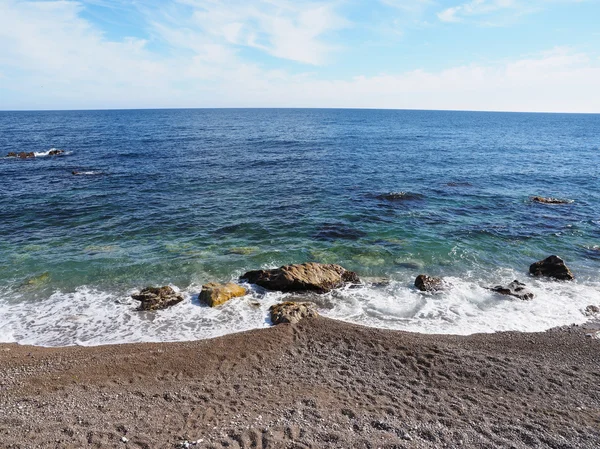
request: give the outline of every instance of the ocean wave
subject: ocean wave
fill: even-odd
[[[136,312],[137,302],[129,298],[132,292],[112,293],[89,287],[83,286],[72,292],[56,291],[43,301],[31,301],[18,297],[22,292],[5,290],[0,293],[0,308],[4,311],[0,320],[0,341],[47,346],[96,345],[119,343],[172,341],[186,341],[210,338],[230,333],[269,326],[268,311],[270,306],[284,300],[299,296],[250,288],[248,296],[232,300],[218,308],[209,308],[198,303],[199,285],[192,285],[182,291],[186,301],[171,308],[157,312]],[[583,312],[589,304],[600,304],[600,283],[556,282],[528,278],[523,279],[536,297],[530,301],[521,301],[491,292],[480,279],[445,278],[452,286],[449,290],[433,294],[422,293],[413,288],[411,279],[366,283],[360,287],[342,289],[323,295],[309,295],[306,299],[315,302],[323,316],[372,327],[428,333],[455,334],[463,335],[501,331],[542,331],[557,326],[583,323],[588,319]],[[503,270],[497,283],[507,283],[520,277],[510,270]]]
[[[59,154],[62,155],[67,155],[72,154],[72,152],[61,150],[63,149],[55,148],[53,147],[46,151],[40,152],[34,152],[35,157],[46,157],[52,155],[49,153],[58,151],[62,151],[64,152]]]

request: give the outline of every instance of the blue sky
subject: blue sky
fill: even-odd
[[[121,0],[39,1],[0,0],[0,109],[75,109],[176,107],[347,107],[571,112],[600,112],[600,0],[335,0],[331,1],[279,0]]]

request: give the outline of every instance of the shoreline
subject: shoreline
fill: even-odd
[[[5,417],[0,424],[0,448],[41,447],[188,447],[230,447],[407,447],[569,447],[592,448],[600,446],[600,372],[600,340],[584,335],[600,328],[596,322],[535,333],[504,332],[464,336],[414,333],[371,328],[320,317],[289,325],[247,331],[204,340],[166,343],[137,343],[97,346],[39,347],[0,343],[0,413]]]

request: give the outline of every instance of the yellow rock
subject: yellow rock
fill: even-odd
[[[205,303],[211,307],[215,307],[220,305],[235,297],[241,297],[246,295],[247,291],[245,288],[233,283],[223,284],[213,283],[209,283],[202,286],[202,289],[200,295],[200,301]]]

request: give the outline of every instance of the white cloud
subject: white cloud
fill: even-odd
[[[157,53],[147,41],[138,39],[110,40],[81,16],[81,5],[65,1],[34,3],[0,2],[0,70],[4,75],[0,82],[3,94],[0,98],[0,109],[143,107],[342,107],[600,112],[600,96],[589,93],[600,92],[600,61],[597,54],[583,54],[568,48],[557,48],[545,53],[493,64],[470,64],[437,71],[415,70],[371,76],[340,77],[325,80],[318,73],[294,73],[279,69],[267,70],[262,66],[244,61],[237,51],[237,42],[250,38],[246,28],[224,27],[205,33],[185,27],[178,28],[167,22],[153,22],[152,27],[171,47],[170,53]],[[303,29],[324,30],[323,22],[310,16],[293,20]],[[266,45],[274,52],[286,46],[282,43],[263,42],[257,34],[254,45]],[[236,15],[233,21],[223,20],[223,24],[246,23]]]

